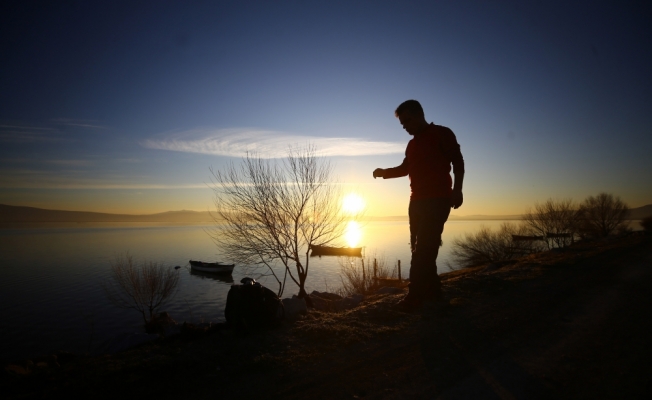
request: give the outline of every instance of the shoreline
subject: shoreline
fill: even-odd
[[[619,393],[618,397],[635,397],[650,390],[647,365],[652,352],[647,336],[651,324],[644,317],[652,304],[647,291],[652,280],[652,236],[635,233],[626,237],[579,244],[561,251],[540,253],[492,270],[485,265],[442,274],[442,280],[450,306],[444,310],[428,309],[407,315],[392,308],[401,295],[368,295],[360,307],[340,313],[313,312],[293,323],[285,323],[277,329],[252,332],[242,337],[222,324],[210,329],[195,327],[180,335],[149,343],[117,354],[92,357],[71,356],[55,365],[23,367],[24,374],[5,368],[0,389],[16,398],[27,396],[51,398],[86,393],[100,393],[100,397],[170,395],[209,397],[218,391],[227,397],[264,396],[274,398],[339,398],[355,396],[369,398],[424,398],[474,389],[476,399],[484,394],[511,393],[513,398],[590,397]]]

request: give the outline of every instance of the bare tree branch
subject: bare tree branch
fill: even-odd
[[[279,284],[279,296],[283,292],[287,275],[299,288],[299,297],[306,297],[305,285],[310,265],[310,245],[328,245],[342,236],[347,221],[357,217],[344,215],[340,209],[342,195],[340,187],[333,181],[331,164],[317,156],[314,147],[301,148],[289,148],[287,157],[282,160],[269,160],[248,153],[238,168],[232,164],[223,170],[216,171],[211,169],[216,214],[214,218],[215,222],[224,222],[223,230],[218,226],[210,232],[211,237],[224,254],[237,263],[262,265],[268,268]],[[283,283],[273,270],[271,265],[279,261],[285,268]]]
[[[140,264],[135,263],[132,256],[128,254],[126,256],[116,257],[110,266],[112,279],[103,286],[108,299],[115,305],[122,308],[133,309],[141,314],[146,325],[158,308],[174,297],[178,286],[179,275],[176,271],[154,262],[144,262]]]
[[[626,227],[625,222],[629,214],[629,208],[619,197],[606,193],[601,193],[596,196],[589,196],[581,204],[579,213],[580,217],[580,223],[579,230],[582,237],[606,237]]]
[[[564,247],[572,243],[577,232],[579,218],[578,205],[570,199],[557,200],[549,199],[543,203],[536,203],[533,209],[529,209],[522,217],[522,222],[532,230],[534,235],[544,237],[548,249],[555,247]]]

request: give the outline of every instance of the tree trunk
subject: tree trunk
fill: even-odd
[[[306,301],[306,305],[310,308],[314,308],[313,302],[312,301],[310,297],[305,290],[305,284],[306,276],[300,274],[299,279],[299,293],[297,297],[302,298]]]

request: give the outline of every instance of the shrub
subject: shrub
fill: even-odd
[[[539,204],[535,204],[534,209],[529,209],[522,217],[523,222],[538,236],[544,236],[546,244],[549,250],[554,247],[564,247],[572,243],[577,230],[579,214],[577,205],[570,199],[558,200],[548,199],[545,203]]]
[[[642,226],[645,231],[650,232],[652,231],[652,216],[648,216],[640,221],[640,225]]]
[[[151,320],[158,308],[174,297],[178,286],[179,275],[176,271],[155,262],[143,262],[137,265],[129,254],[123,257],[116,257],[111,264],[111,280],[103,286],[110,301],[119,307],[134,309],[142,315],[145,325]]]
[[[516,225],[509,223],[503,223],[497,231],[493,231],[489,228],[482,226],[478,232],[471,234],[465,234],[463,238],[455,238],[452,243],[453,248],[451,253],[456,263],[463,267],[467,267],[485,264],[517,258],[525,254],[542,251],[542,243],[533,241],[520,242],[518,245],[515,245],[511,235],[529,236],[533,234],[532,230],[525,225]]]
[[[629,208],[619,197],[606,193],[601,193],[596,196],[590,196],[585,199],[580,206],[579,213],[580,218],[579,222],[578,231],[583,238],[592,238],[605,237],[621,231],[624,227],[629,213]]]

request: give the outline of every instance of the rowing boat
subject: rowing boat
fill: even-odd
[[[311,256],[334,255],[341,256],[362,257],[362,248],[360,247],[355,248],[351,247],[335,247],[316,245],[310,245],[311,252]]]
[[[223,264],[219,262],[207,263],[208,262],[196,261],[191,260],[189,261],[192,270],[211,273],[227,274],[231,274],[234,268],[235,264]]]

